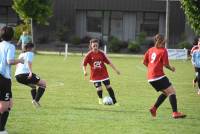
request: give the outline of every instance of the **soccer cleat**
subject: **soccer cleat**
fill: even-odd
[[[40,103],[35,101],[36,100],[32,100],[32,102],[34,105],[34,106],[38,108],[39,107],[41,107]]]
[[[100,105],[104,104],[103,103],[103,99],[101,98],[98,99]]]
[[[5,129],[4,131],[0,131],[0,134],[8,134],[8,133]]]
[[[180,112],[173,112],[172,115],[172,117],[176,119],[181,118],[185,118],[186,116],[186,115]]]
[[[157,109],[154,105],[150,110],[149,108],[150,114],[151,112],[152,117],[156,117],[156,113]]]

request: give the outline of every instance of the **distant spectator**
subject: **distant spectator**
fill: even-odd
[[[22,50],[24,50],[24,48],[25,44],[33,42],[32,41],[32,37],[30,36],[28,31],[23,31],[22,35],[21,35],[19,40],[17,44],[17,45],[21,45]]]

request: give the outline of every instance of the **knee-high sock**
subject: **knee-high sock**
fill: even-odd
[[[5,130],[5,126],[9,115],[9,111],[7,111],[3,113],[0,115],[0,131],[4,131]]]
[[[177,95],[173,94],[169,96],[169,99],[173,112],[177,112],[177,101],[176,96]]]
[[[98,97],[102,99],[103,95],[102,96],[103,92],[102,90],[97,90],[97,93]]]
[[[36,94],[35,101],[39,102],[39,101],[43,94],[45,90],[45,88],[39,87],[37,93]]]
[[[167,97],[166,95],[162,94],[160,94],[160,95],[157,99],[156,103],[153,105],[157,108],[164,102]]]
[[[34,100],[36,96],[36,92],[37,93],[35,88],[32,88],[31,91],[31,95],[33,100]]]
[[[113,87],[109,87],[108,89],[107,87],[107,90],[109,94],[112,99],[114,104],[117,102],[115,96],[114,92],[112,88]]]

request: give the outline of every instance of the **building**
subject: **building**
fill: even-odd
[[[146,32],[149,38],[158,33],[165,34],[166,12],[166,1],[150,0],[60,0],[58,1],[54,1],[54,16],[53,20],[56,20],[56,25],[68,24],[68,27],[70,27],[74,35],[84,39],[85,36],[96,37],[106,40],[111,36],[115,36],[121,40],[126,41],[134,40],[140,32]],[[180,41],[181,37],[185,32],[185,17],[183,12],[179,1],[170,1],[170,17],[169,32],[170,46],[172,47]]]
[[[10,0],[1,0],[0,5],[0,27],[7,25],[12,26],[14,26],[18,24],[20,20],[19,19],[15,12],[12,8],[12,1]]]
[[[68,41],[70,37],[75,36],[81,38],[88,37],[96,37],[102,39],[106,41],[109,37],[113,36],[123,41],[128,41],[135,40],[139,33],[145,32],[149,38],[150,38],[157,33],[165,34],[166,12],[166,2],[163,0],[58,0],[53,0],[53,17],[49,20],[51,25],[47,26],[35,25],[34,29],[36,41],[47,40],[52,41],[58,39],[57,34],[60,30],[64,31],[68,31],[65,36]],[[186,34],[191,40],[194,34],[190,28],[186,25],[184,13],[183,12],[179,1],[170,1],[169,36],[169,43],[171,48],[176,47],[175,45],[180,41],[183,34]],[[7,5],[3,4],[5,2],[0,2],[0,7],[4,7],[4,9],[0,8],[0,17],[3,13],[4,18],[0,18],[0,23],[12,23],[17,21],[17,18],[10,9],[11,0],[2,0],[7,2]]]

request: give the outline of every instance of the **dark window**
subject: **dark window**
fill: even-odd
[[[159,29],[159,13],[151,12],[145,12],[141,14],[142,19],[141,17],[140,30],[140,32],[146,32],[147,34],[147,36],[152,36],[158,33]]]
[[[88,11],[87,14],[87,31],[90,32],[102,32],[102,19],[103,15],[101,11]]]
[[[8,13],[8,8],[6,7],[1,7],[0,5],[0,15],[7,15]]]

